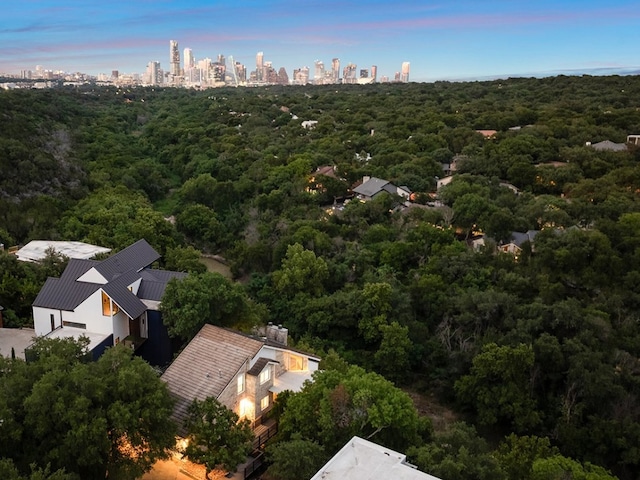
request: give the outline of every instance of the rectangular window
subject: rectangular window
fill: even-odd
[[[270,400],[268,395],[262,398],[260,403],[261,409],[262,411],[266,410],[269,406],[270,404]]]
[[[80,323],[75,322],[63,321],[63,326],[76,328],[85,329],[86,329],[86,324]]]
[[[289,357],[289,370],[292,371],[302,371],[303,369],[303,359],[301,356],[290,354]]]
[[[51,331],[53,331],[55,328],[55,319],[54,314],[50,314]]]
[[[242,393],[245,389],[245,376],[244,374],[240,374],[237,378],[237,392],[238,394]]]
[[[268,366],[260,373],[259,380],[260,380],[260,384],[263,384],[270,380],[271,376],[271,368],[272,367]]]

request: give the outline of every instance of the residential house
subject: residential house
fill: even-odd
[[[493,139],[498,134],[497,130],[485,130],[481,129],[479,130],[475,130],[475,132],[480,134],[486,139]]]
[[[258,337],[207,324],[197,334],[168,368],[161,377],[167,384],[175,403],[173,419],[179,426],[179,433],[184,434],[183,426],[187,416],[189,405],[196,399],[201,401],[209,397],[215,398],[242,418],[248,418],[255,427],[261,423],[263,414],[270,409],[276,396],[284,390],[299,391],[306,380],[311,380],[312,373],[318,369],[319,358],[287,347],[287,329],[280,326],[268,325],[264,337]]]
[[[446,186],[452,182],[454,178],[454,176],[450,175],[442,178],[437,178],[436,176],[436,190],[440,190],[442,187]]]
[[[406,480],[441,480],[436,477],[420,471],[414,466],[408,463],[405,455],[367,440],[355,436],[326,463],[310,480],[360,480],[383,479]]]
[[[53,251],[58,254],[71,259],[91,259],[97,255],[109,253],[111,249],[82,242],[70,241],[52,241],[34,240],[13,252],[19,260],[23,261],[36,262],[44,260],[49,252]]]
[[[361,184],[354,188],[353,187],[353,192],[357,194],[358,198],[365,201],[370,200],[384,193],[393,195],[397,195],[407,200],[411,197],[411,191],[405,186],[397,187],[387,180],[368,176],[364,176]]]
[[[626,142],[629,144],[638,145],[640,145],[640,135],[636,134],[630,134],[632,135],[628,135],[627,138]]]
[[[517,232],[512,232],[511,238],[509,242],[501,245],[498,247],[499,251],[512,254],[517,257],[521,254],[523,247],[526,242],[530,243],[532,249],[533,251],[534,240],[539,232],[538,230],[529,230],[525,233]]]
[[[616,143],[609,140],[605,140],[600,142],[595,143],[587,142],[586,145],[598,151],[612,151],[610,152],[626,151],[628,148],[626,143]]]
[[[54,338],[87,336],[90,341],[89,347],[95,358],[99,357],[106,347],[123,342],[152,364],[162,366],[171,360],[173,353],[172,344],[162,320],[159,308],[161,299],[167,284],[172,278],[185,278],[185,273],[153,269],[149,266],[161,256],[144,240],[139,241],[102,261],[79,259],[71,259],[60,278],[48,278],[32,305],[35,331],[36,335]]]

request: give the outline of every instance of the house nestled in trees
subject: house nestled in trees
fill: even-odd
[[[406,462],[406,455],[397,452],[359,437],[355,436],[310,479],[312,480],[366,480],[376,478],[403,480],[441,480],[435,477],[417,470],[416,467]]]
[[[353,188],[353,192],[358,195],[358,198],[365,201],[370,200],[384,193],[393,195],[397,195],[407,200],[410,198],[411,192],[406,186],[396,186],[387,180],[368,176],[364,176],[361,184]]]
[[[161,377],[168,385],[169,391],[176,401],[173,418],[178,425],[180,433],[186,419],[189,405],[196,399],[202,401],[209,397],[213,397],[243,418],[249,419],[254,427],[260,425],[263,416],[271,407],[276,396],[284,390],[299,391],[306,380],[311,380],[312,375],[318,368],[320,358],[287,347],[288,330],[280,326],[268,325],[264,337],[255,337],[227,329],[207,324],[199,332],[189,343]]]
[[[96,360],[106,348],[123,342],[154,366],[168,363],[173,356],[172,344],[162,320],[159,308],[161,299],[167,284],[171,278],[184,278],[185,273],[153,269],[149,266],[161,257],[144,239],[101,261],[82,259],[71,259],[60,278],[48,278],[32,305],[35,331],[36,335],[52,338],[87,336],[90,341],[89,348]]]

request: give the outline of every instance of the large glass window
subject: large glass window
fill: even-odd
[[[260,403],[261,409],[262,411],[266,410],[269,406],[270,404],[270,400],[268,395],[262,398]]]
[[[237,392],[238,394],[242,393],[245,389],[245,376],[244,374],[240,374],[237,378]]]
[[[116,315],[119,311],[119,307],[114,303],[111,300],[106,294],[105,292],[102,292],[102,303],[103,315],[107,316]]]

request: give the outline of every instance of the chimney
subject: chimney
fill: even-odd
[[[270,321],[266,328],[266,336],[267,340],[272,340],[270,341],[278,342],[277,333],[278,335],[278,327],[273,325]]]
[[[281,326],[283,325],[278,325],[277,330],[277,341],[283,345],[287,345],[288,337],[288,329],[283,327]]]

